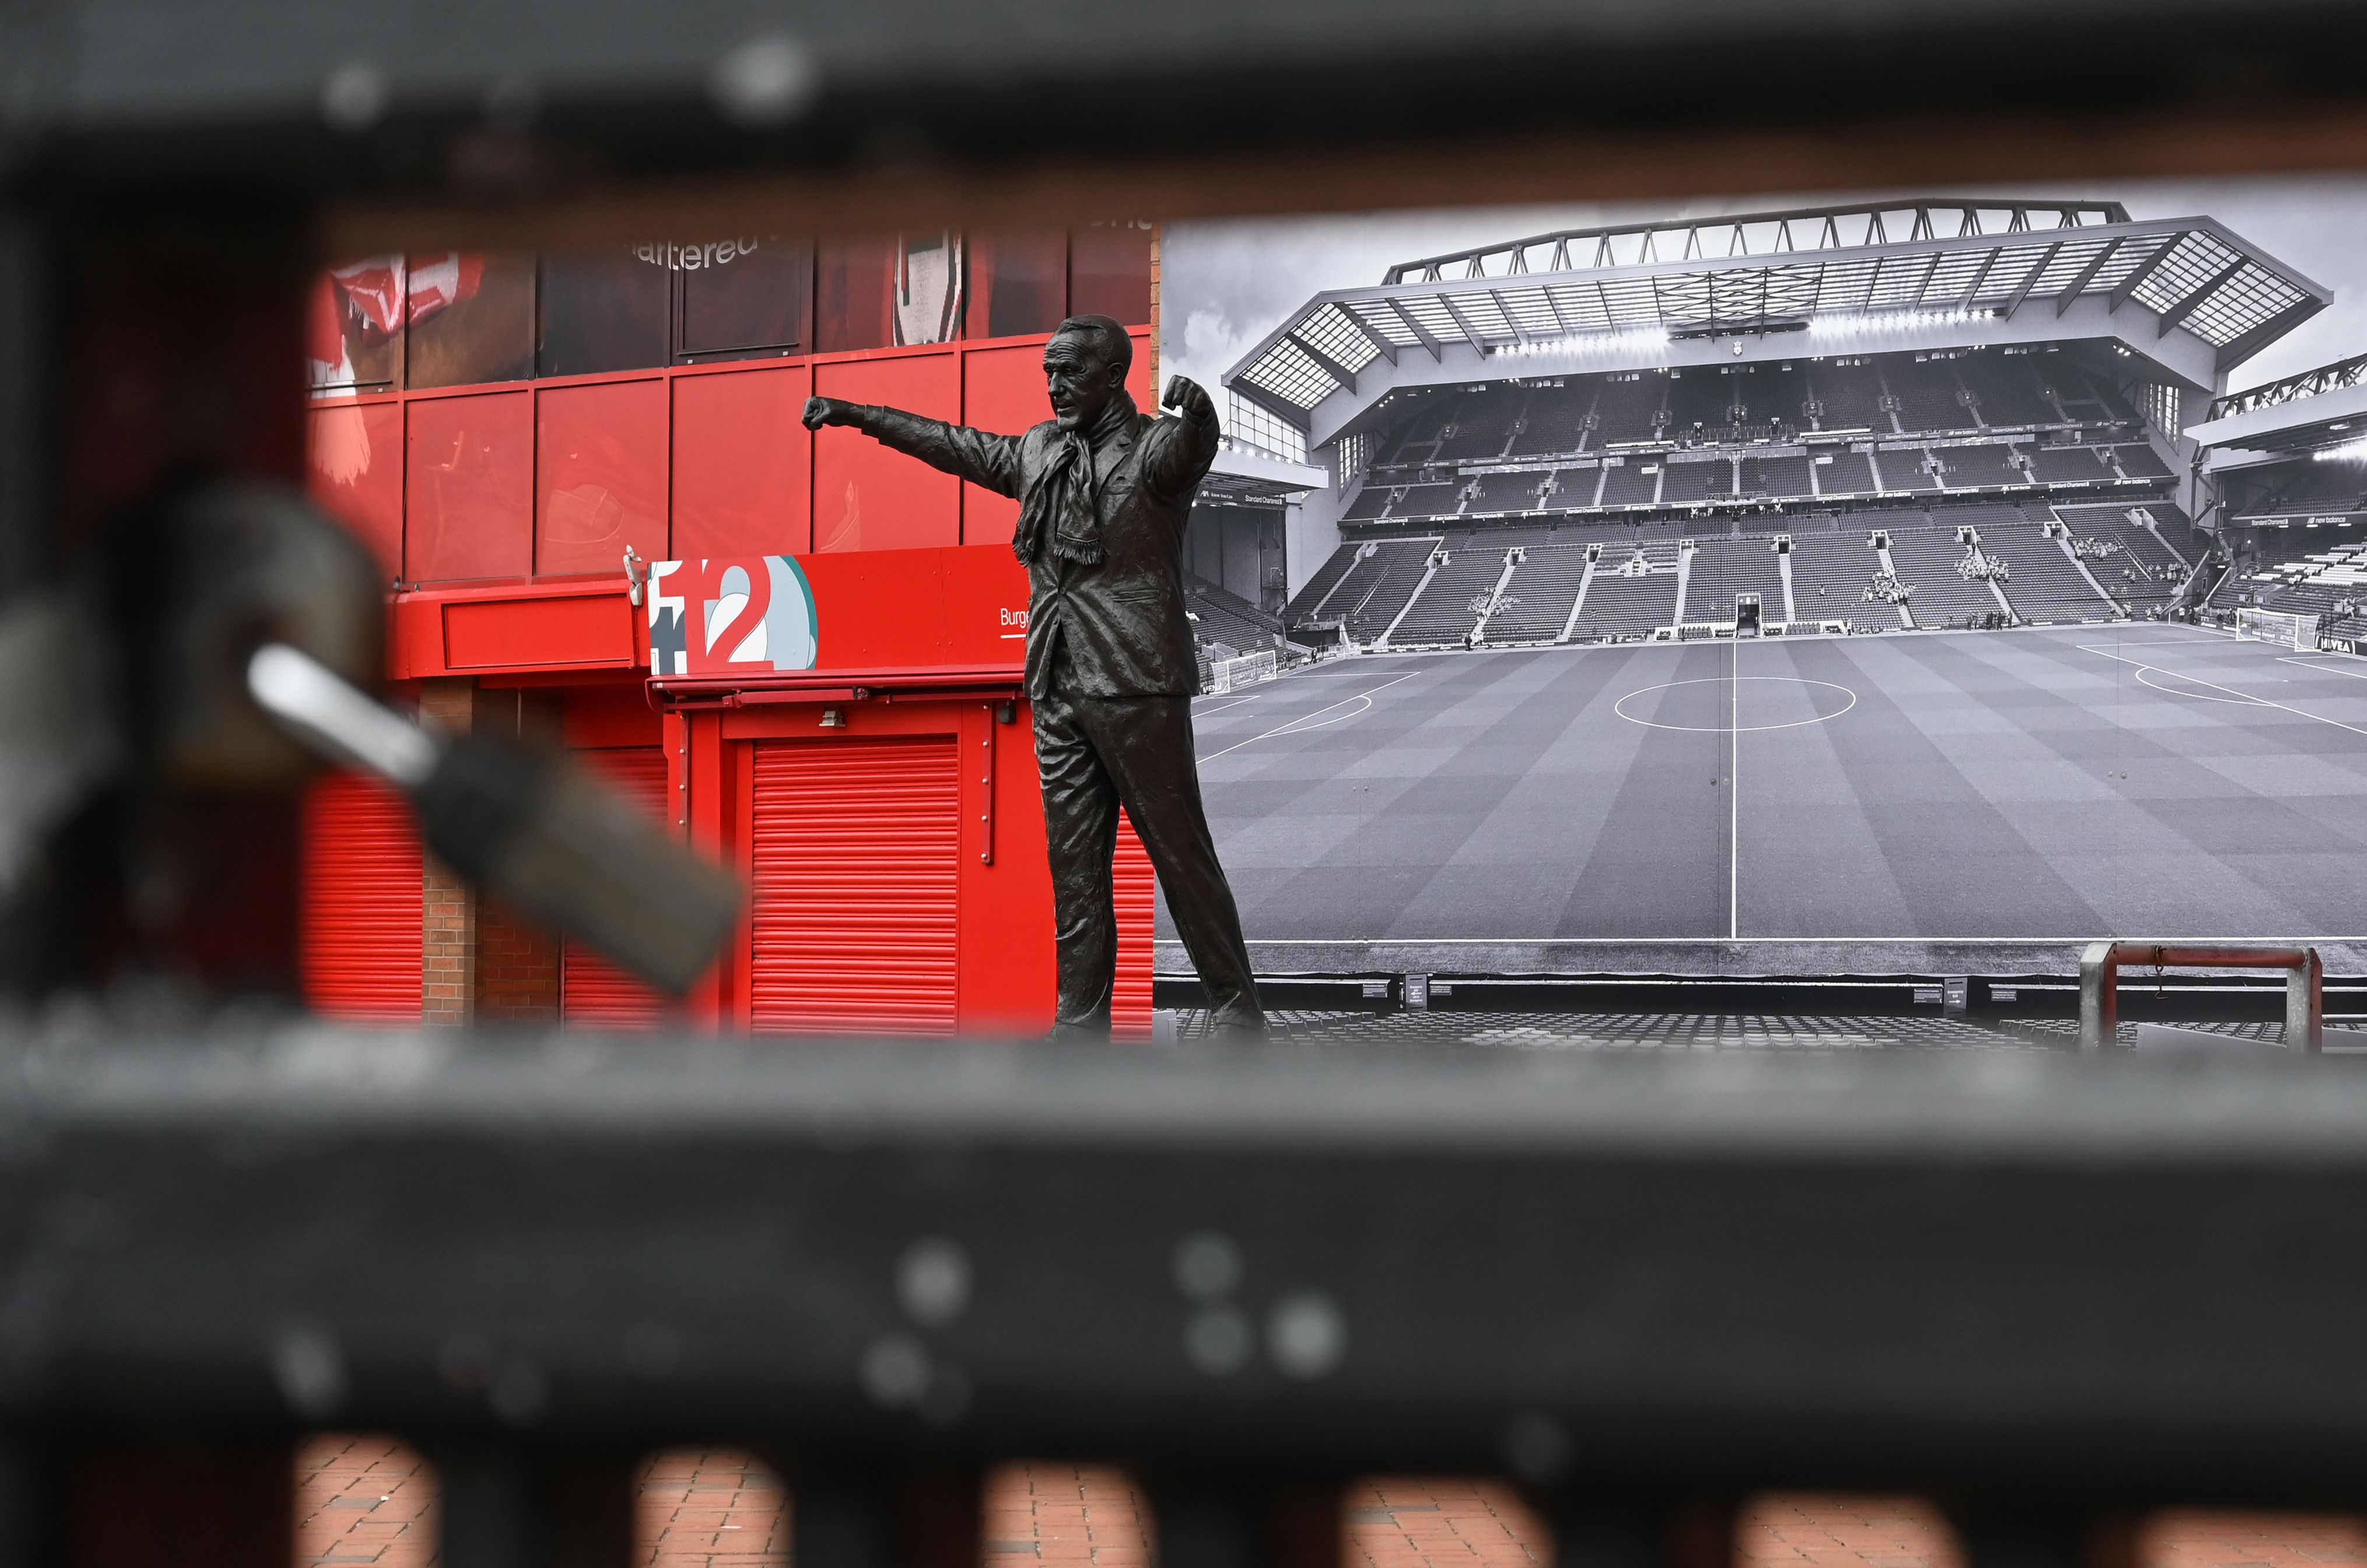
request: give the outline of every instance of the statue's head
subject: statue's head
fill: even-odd
[[[1089,429],[1096,423],[1115,397],[1123,392],[1132,356],[1131,340],[1121,323],[1105,315],[1083,315],[1064,320],[1046,346],[1043,361],[1050,403],[1061,430]]]

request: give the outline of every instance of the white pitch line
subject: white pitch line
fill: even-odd
[[[1729,939],[1738,937],[1738,640],[1728,643],[1730,706],[1729,718],[1730,747],[1728,784],[1730,812],[1729,833]]]
[[[2145,661],[2123,657],[2089,645],[2078,645],[2083,650],[2120,662],[2135,666],[2141,671],[2151,670],[2199,685],[2208,686],[2248,703],[2275,708],[2366,737],[2367,730],[2351,726],[2281,703]]]
[[[1227,711],[1230,708],[1256,700],[1257,693],[1219,703],[1217,706],[1200,709],[1195,715],[1195,718]]]
[[[2316,671],[2334,673],[2355,679],[2367,680],[2367,668],[2356,670],[2343,668],[2339,665],[2321,663],[2310,659],[2279,655],[2279,661],[2290,663]]]
[[[1259,735],[1252,736],[1197,761],[1203,765],[1242,747],[1263,739],[1329,726],[1369,710],[1372,705],[1371,699],[1376,694],[1421,673],[1417,671],[1409,672],[1349,698],[1342,699]],[[1306,722],[1334,708],[1344,707],[1351,703],[1362,703],[1364,706],[1313,726]]]

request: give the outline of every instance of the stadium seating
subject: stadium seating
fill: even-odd
[[[1811,495],[1810,458],[1805,455],[1769,457],[1746,457],[1741,463],[1741,476],[1738,494],[1743,498],[1797,498]]]
[[[1438,448],[1438,462],[1490,461],[1501,457],[1527,400],[1523,389],[1512,387],[1467,394]]]
[[[2039,482],[2054,484],[2116,482],[2118,477],[2102,460],[2098,448],[2080,446],[2065,447],[2042,446],[2030,449],[2033,471]]]
[[[1711,439],[1733,423],[1727,416],[1731,397],[1726,378],[1716,367],[1699,367],[1670,373],[1665,380],[1665,408],[1669,414],[1668,435],[1671,440]]]
[[[1761,362],[1751,375],[1739,378],[1743,389],[1737,397],[1750,407],[1750,423],[1796,433],[1807,423],[1802,410],[1808,395],[1803,368],[1795,364],[1769,365]]]
[[[1512,456],[1563,455],[1587,449],[1589,433],[1586,423],[1603,384],[1598,380],[1581,380],[1560,388],[1535,388],[1528,403],[1525,426],[1513,437],[1510,450]]]
[[[1969,445],[1939,448],[1939,455],[1949,470],[1943,479],[1949,489],[1988,489],[2030,485],[2033,481],[2022,468],[2010,461],[2014,449],[2005,445]]]
[[[1687,574],[1682,616],[1688,621],[1725,622],[1735,619],[1735,600],[1737,593],[1758,593],[1764,621],[1787,618],[1779,560],[1772,538],[1761,536],[1707,540],[1694,551]]]
[[[2062,412],[2046,394],[2035,366],[2030,357],[1976,354],[1954,362],[1959,377],[1973,392],[1983,422],[1990,427],[2017,427],[2056,424],[2063,422]]]
[[[1631,380],[1612,376],[1603,381],[1591,414],[1597,423],[1589,448],[1599,449],[1609,444],[1647,442],[1658,438],[1653,415],[1659,410],[1667,378],[1656,373],[1645,373]]]
[[[1428,519],[1453,515],[1459,510],[1464,486],[1458,482],[1447,483],[1421,483],[1402,487],[1389,500],[1385,518]]]
[[[1816,424],[1820,430],[1869,430],[1890,434],[1897,429],[1889,415],[1880,409],[1884,394],[1879,374],[1869,362],[1847,365],[1831,360],[1812,362],[1805,373],[1810,395],[1825,411]]]
[[[1553,477],[1553,489],[1543,497],[1540,505],[1548,510],[1569,510],[1591,508],[1603,503],[1598,500],[1605,469],[1599,466],[1557,468]]]
[[[1895,605],[1866,603],[1863,592],[1880,568],[1879,557],[1867,545],[1865,533],[1852,526],[1841,531],[1795,533],[1792,559],[1794,611],[1801,620],[1846,620],[1857,626],[1896,627],[1902,625]]]
[[[1473,629],[1478,615],[1470,606],[1474,597],[1492,590],[1503,572],[1505,549],[1467,548],[1452,552],[1449,562],[1433,572],[1389,637],[1392,647],[1462,643]]]
[[[2108,537],[2124,542],[2150,566],[2173,570],[2181,579],[2209,556],[2214,544],[2211,536],[2194,531],[2185,514],[2176,505],[2154,499],[2112,505],[2056,507],[2051,510],[2078,536]],[[2154,518],[2154,527],[2149,529],[2132,518],[2132,513],[2140,508]]]
[[[2367,467],[2349,462],[2322,463],[2306,460],[2279,467],[2262,479],[2244,480],[2249,495],[2234,502],[2233,510],[2240,516],[2272,516],[2345,512],[2358,509],[2367,492]]]
[[[1929,449],[1921,446],[1904,446],[1886,444],[1877,449],[1876,457],[1885,493],[1916,495],[1920,494],[1938,495],[1943,488],[1942,479],[1931,469]]]
[[[2188,566],[2155,531],[2132,519],[2130,507],[2106,508],[2063,508],[2060,514],[2076,537],[2092,539],[2116,546],[2131,558],[2124,564],[2109,558],[2090,563],[2090,570],[2115,596],[2152,603],[2167,603],[2188,576]],[[2122,565],[2133,566],[2134,575],[2124,575]],[[2129,582],[2130,592],[2123,593],[2121,583]]]
[[[1689,461],[1671,459],[1665,463],[1659,497],[1662,505],[1685,504],[1717,498],[1732,498],[1732,461],[1723,457],[1705,460]]]
[[[1436,537],[1379,543],[1372,558],[1353,563],[1323,611],[1325,617],[1342,616],[1350,636],[1362,642],[1376,638],[1418,589],[1429,557],[1437,545]]]
[[[1409,420],[1394,441],[1383,445],[1376,460],[1376,467],[1399,467],[1433,460],[1443,429],[1451,422],[1462,400],[1461,394],[1427,399]]]
[[[1896,528],[1890,533],[1890,552],[1900,583],[1913,590],[1909,606],[1917,626],[1942,627],[1972,624],[2000,613],[1999,605],[1985,581],[1960,578],[1956,567],[1967,553],[1953,527],[1940,526],[1926,528]]]
[[[1387,507],[1393,487],[1381,477],[1369,478],[1339,519],[1343,525],[1375,521],[1379,519]]]
[[[1828,497],[1869,496],[1875,493],[1877,487],[1866,455],[1845,449],[1818,451],[1811,460],[1818,494]]]
[[[2173,471],[2150,445],[2146,443],[2128,443],[2114,446],[2112,451],[2123,472],[2132,479],[2169,479],[2174,477]]]
[[[1356,542],[1342,542],[1314,571],[1287,604],[1285,614],[1285,624],[1296,626],[1305,619],[1317,614],[1317,608],[1348,571],[1358,547]]]
[[[1672,570],[1635,577],[1619,575],[1618,566],[1637,552],[1606,546],[1588,590],[1572,639],[1585,641],[1647,637],[1652,630],[1676,623],[1678,577]],[[1673,564],[1674,551],[1662,547],[1645,550],[1648,559]]]
[[[1606,507],[1649,504],[1653,502],[1658,492],[1660,463],[1656,460],[1640,461],[1632,457],[1624,465],[1608,468],[1605,474],[1600,504]]]
[[[2057,362],[2053,370],[2055,397],[2069,421],[2079,423],[2136,423],[2138,418],[2118,393],[2073,364]]]
[[[1195,641],[1222,641],[1240,651],[1279,647],[1283,641],[1281,621],[1217,585],[1189,572],[1184,576],[1187,613],[1192,618]]]
[[[1585,575],[1585,550],[1579,547],[1550,547],[1529,548],[1507,587],[1505,607],[1489,620],[1484,639],[1490,644],[1546,641],[1559,637]]]
[[[1981,547],[1988,554],[2006,562],[2010,571],[2004,589],[2018,615],[2034,623],[2096,621],[2110,618],[2112,606],[2101,600],[2057,542],[2037,528],[1983,531]]]
[[[1465,507],[1466,515],[1481,515],[1535,512],[1540,509],[1539,486],[1549,477],[1546,472],[1527,472],[1486,474],[1478,479],[1477,490]]]
[[[1960,399],[1962,389],[1951,364],[1943,359],[1920,361],[1895,355],[1887,357],[1880,367],[1886,387],[1897,404],[1899,426],[1907,432],[1946,432],[1976,428],[1978,421]]]

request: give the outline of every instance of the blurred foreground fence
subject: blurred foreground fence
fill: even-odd
[[[1802,1060],[1065,1051],[1048,1047],[464,1040],[296,1028],[261,1039],[19,1044],[0,1070],[0,1386],[20,1541],[74,1537],[77,1562],[146,1561],[131,1518],[90,1512],[87,1475],[182,1477],[210,1546],[176,1561],[266,1562],[285,1544],[288,1444],[305,1429],[387,1430],[417,1442],[440,1471],[448,1563],[625,1562],[635,1464],[663,1445],[729,1442],[764,1454],[792,1487],[798,1568],[975,1563],[980,1474],[998,1460],[1047,1454],[1127,1465],[1146,1489],[1167,1568],[1332,1561],[1342,1483],[1371,1472],[1505,1474],[1553,1521],[1566,1563],[1723,1562],[1733,1503],[1767,1486],[1920,1493],[1949,1509],[1976,1562],[2091,1560],[2111,1521],[2164,1503],[2339,1506],[2355,1500],[2367,1447],[2367,1078],[2339,1059],[2221,1063],[2012,1055]]]

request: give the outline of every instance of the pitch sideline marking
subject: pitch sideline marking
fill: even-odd
[[[2311,658],[2298,658],[2291,656],[2279,656],[2279,661],[2290,663],[2316,671],[2340,674],[2349,678],[2367,680],[2367,671],[2349,670],[2337,665],[2319,662]]]
[[[2128,659],[2089,645],[2078,645],[2085,651],[2114,660],[2137,667],[2140,671],[2152,670],[2225,693],[2247,703],[2275,708],[2366,737],[2367,730],[2265,698],[2254,697],[2238,690],[2136,660]]]
[[[2259,699],[2249,697],[2234,698],[2196,692],[2189,692],[2157,684],[2147,677],[2154,674],[2166,674],[2181,681],[2191,679],[2172,671],[2161,671],[2156,667],[2146,666],[2139,669],[2135,677],[2138,683],[2163,694],[2193,699],[2225,703],[2234,705],[2268,705]]]
[[[1259,735],[1251,737],[1197,761],[1203,766],[1236,750],[1262,739],[1328,727],[1370,710],[1374,694],[1411,678],[1421,671],[1410,671],[1363,693],[1338,701]],[[1307,721],[1338,707],[1343,707],[1352,703],[1361,703],[1364,706],[1339,715],[1319,724],[1310,724]]]
[[[1194,716],[1207,716],[1255,700],[1258,694],[1252,694],[1248,695],[1239,697],[1219,704],[1216,706],[1202,709]]]

